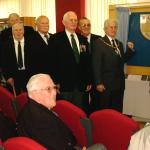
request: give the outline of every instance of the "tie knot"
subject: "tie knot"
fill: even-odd
[[[116,40],[112,39],[112,43],[115,43],[115,41]]]
[[[48,39],[48,35],[46,34],[44,34],[44,36],[47,40]]]
[[[71,34],[71,37],[74,38],[74,34]]]

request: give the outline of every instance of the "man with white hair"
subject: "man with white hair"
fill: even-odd
[[[36,30],[34,34],[31,38],[31,44],[32,44],[30,52],[31,53],[30,56],[31,64],[30,62],[31,72],[32,70],[31,75],[43,72],[41,73],[51,74],[51,50],[49,49],[50,39],[52,35],[53,34],[49,33],[49,26],[50,26],[49,22],[49,18],[43,14],[36,19]]]
[[[76,12],[71,11],[69,11],[64,14],[62,22],[64,26],[65,30],[57,33],[52,36],[51,43],[50,48],[51,46],[51,52],[53,55],[53,63],[54,79],[56,83],[60,85],[60,98],[63,99],[67,100],[79,107],[83,109],[83,105],[84,101],[88,101],[87,93],[90,89],[90,78],[90,59],[88,51],[88,45],[87,41],[85,37],[75,32],[76,30],[78,21]]]
[[[117,31],[118,27],[118,24],[116,20],[112,19],[107,19],[104,23],[104,28],[105,36],[96,40],[94,44],[94,49],[92,57],[92,66],[94,81],[95,86],[97,93],[97,100],[99,103],[99,109],[114,109],[120,112],[122,112],[123,106],[123,100],[125,85],[124,64],[134,53],[134,45],[132,42],[128,42],[127,45],[127,50],[125,53],[124,51],[122,42],[117,39],[116,38]]]
[[[65,125],[51,110],[56,104],[56,86],[49,75],[45,74],[36,74],[30,78],[27,84],[27,88],[29,100],[27,104],[22,111],[18,119],[18,129],[19,135],[23,136],[27,136],[35,140],[50,150],[52,149],[55,150],[60,150],[73,149],[73,148],[76,143],[75,137],[73,136],[71,132]]]
[[[23,109],[19,115],[18,120],[18,132],[20,136],[26,136],[31,138],[35,140],[39,143],[44,146],[49,150],[81,150],[82,148],[76,147],[76,140],[70,129],[66,126],[58,116],[51,110],[56,104],[56,99],[57,87],[54,83],[50,76],[47,74],[37,74],[32,76],[29,80],[27,84],[27,90],[29,99],[26,105]],[[86,150],[90,150],[106,150],[104,146],[99,144],[96,144]],[[83,147],[83,150],[87,148]]]
[[[22,93],[20,92],[26,91],[26,84],[28,80],[29,76],[29,69],[28,65],[29,61],[28,57],[30,46],[30,42],[29,38],[24,35],[24,28],[23,23],[17,22],[19,23],[15,23],[12,27],[12,35],[8,40],[4,41],[3,40],[3,44],[1,52],[1,58],[2,68],[3,74],[8,85],[11,85],[11,89],[15,87],[16,91],[17,94]]]

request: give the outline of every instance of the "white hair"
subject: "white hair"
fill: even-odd
[[[40,74],[33,75],[29,80],[26,86],[29,98],[30,97],[31,98],[32,91],[37,90],[41,88],[41,82],[43,78],[47,78],[51,79],[50,75],[46,74],[44,74],[40,73]]]
[[[63,21],[66,21],[69,17],[70,14],[75,14],[77,17],[77,14],[73,11],[68,11],[64,14],[63,19]]]
[[[106,21],[105,19],[104,25],[104,29],[107,29],[112,21],[113,22],[114,22],[117,27],[118,27],[118,23],[117,20],[113,19],[107,19]]]

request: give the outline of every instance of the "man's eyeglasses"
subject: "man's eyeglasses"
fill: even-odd
[[[81,27],[91,27],[91,24],[81,24]]]
[[[53,89],[55,89],[57,93],[60,93],[59,89],[60,87],[56,85],[53,85],[55,86],[45,88],[43,89],[36,89],[39,90],[45,90],[49,92]]]

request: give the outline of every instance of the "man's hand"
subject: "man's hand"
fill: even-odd
[[[130,42],[127,43],[128,48],[133,49],[134,49],[134,43]]]
[[[86,150],[86,149],[85,145],[82,149],[82,150]]]
[[[87,85],[86,90],[84,91],[88,92],[92,89],[92,85]]]
[[[13,78],[9,78],[6,82],[13,87],[14,87],[14,79]]]
[[[96,86],[96,90],[99,92],[101,92],[105,91],[105,88],[103,84],[99,84]]]

